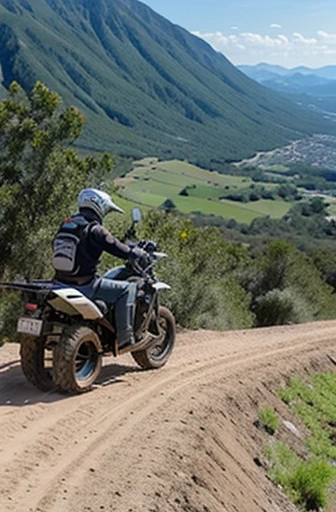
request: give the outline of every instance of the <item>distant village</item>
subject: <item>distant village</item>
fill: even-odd
[[[239,163],[263,168],[274,165],[280,165],[287,166],[300,163],[307,164],[317,168],[332,169],[336,169],[336,137],[327,135],[321,135],[317,134],[307,138],[295,141],[284,147],[275,149],[275,150],[263,153],[259,153],[252,158]]]

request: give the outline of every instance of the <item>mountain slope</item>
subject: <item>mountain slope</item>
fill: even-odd
[[[109,150],[122,155],[142,156],[150,154],[165,158],[184,158],[202,165],[238,159],[284,143],[305,133],[320,132],[336,133],[335,127],[316,115],[304,111],[250,80],[230,64],[224,56],[214,51],[208,44],[161,17],[145,5],[135,0],[0,0],[0,63],[5,87],[15,79],[28,90],[38,78],[61,94],[66,104],[75,104],[87,114],[88,123],[80,142],[82,146],[92,150]]]

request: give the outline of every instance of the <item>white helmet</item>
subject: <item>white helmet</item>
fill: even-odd
[[[79,193],[78,200],[78,208],[88,208],[94,211],[98,215],[101,220],[111,211],[116,211],[120,213],[124,213],[124,211],[115,204],[107,193],[99,190],[93,189],[84,189]]]

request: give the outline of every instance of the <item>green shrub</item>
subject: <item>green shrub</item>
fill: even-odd
[[[201,328],[217,330],[248,328],[253,326],[254,316],[250,310],[250,296],[239,283],[236,274],[237,268],[247,260],[247,252],[237,244],[231,244],[225,240],[217,228],[196,228],[187,220],[176,215],[150,212],[145,219],[142,228],[141,237],[154,239],[158,244],[159,249],[167,253],[169,257],[157,266],[157,272],[160,278],[170,284],[172,290],[162,295],[162,299],[168,307],[172,309],[178,323],[182,326],[188,328]]]
[[[311,314],[309,306],[305,304],[303,300],[298,296],[299,294],[289,289],[279,290],[281,289],[274,289],[256,299],[255,312],[258,326],[264,326],[281,325],[295,323],[302,323],[310,320],[314,320],[313,314]]]
[[[261,326],[279,325],[289,323],[300,323],[328,319],[336,317],[336,301],[331,287],[326,284],[310,258],[301,253],[293,245],[280,240],[269,243],[265,251],[258,255],[255,264],[245,279],[245,287],[252,293],[252,308],[256,315],[256,325]]]

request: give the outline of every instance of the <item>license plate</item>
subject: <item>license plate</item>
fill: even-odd
[[[35,336],[39,336],[40,335],[42,330],[43,322],[42,320],[33,319],[31,318],[21,317],[18,321],[17,330],[19,333],[28,334]]]

